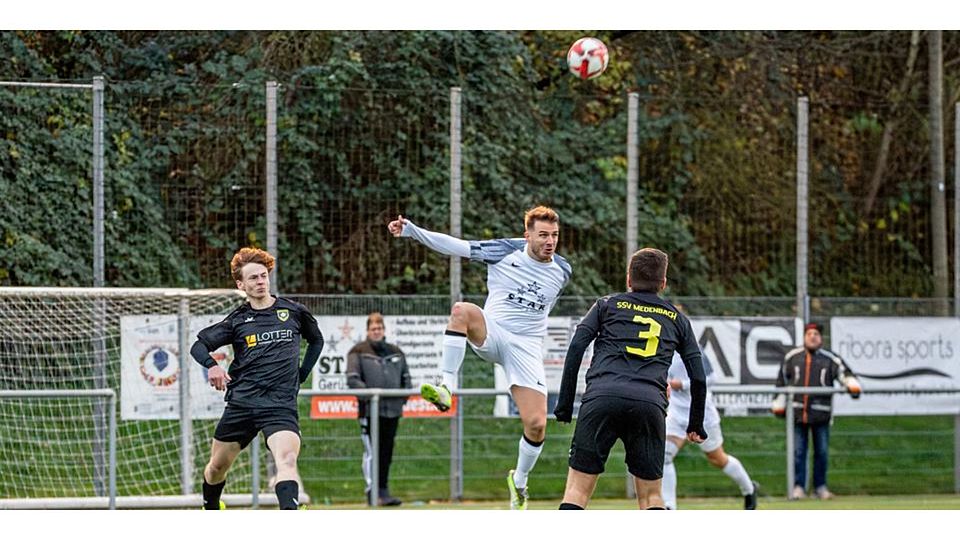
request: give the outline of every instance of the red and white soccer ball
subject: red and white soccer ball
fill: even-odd
[[[592,79],[600,75],[607,67],[609,59],[607,48],[603,42],[593,37],[585,37],[576,41],[570,48],[567,54],[567,63],[570,72],[582,80]]]

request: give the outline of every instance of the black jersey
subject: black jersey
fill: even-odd
[[[567,353],[558,407],[572,407],[576,386],[576,380],[583,354],[590,341],[595,341],[591,364],[586,375],[586,388],[583,399],[601,395],[621,397],[655,403],[665,411],[667,404],[666,392],[668,371],[675,351],[679,352],[693,384],[694,380],[705,381],[700,351],[689,319],[672,305],[655,294],[646,292],[625,292],[600,298],[580,322]]]
[[[204,329],[198,334],[198,339],[211,351],[228,344],[233,345],[234,359],[227,372],[231,378],[225,396],[225,401],[234,406],[258,408],[263,407],[283,407],[296,409],[299,384],[300,341],[301,335],[311,343],[323,340],[316,320],[303,305],[283,298],[276,298],[274,304],[268,308],[257,310],[246,303],[234,310],[221,322]]]

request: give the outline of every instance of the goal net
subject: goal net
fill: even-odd
[[[83,507],[111,495],[109,479],[114,472],[118,506],[171,506],[199,504],[201,472],[208,456],[213,432],[224,405],[223,395],[206,384],[206,370],[191,359],[188,351],[200,329],[218,321],[244,300],[239,291],[166,289],[0,288],[0,507]],[[231,470],[225,492],[250,495],[253,483],[250,452],[243,452]],[[115,460],[109,451],[111,415],[115,415]],[[233,357],[229,345],[213,354],[226,365]],[[116,410],[108,395],[80,391],[111,389],[116,394]]]

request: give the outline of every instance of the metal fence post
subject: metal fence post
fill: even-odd
[[[379,505],[379,449],[380,443],[379,422],[380,410],[379,412],[380,398],[379,392],[372,396],[370,403],[371,458],[371,488],[369,500],[371,506],[375,507]]]
[[[259,507],[260,481],[260,448],[261,434],[258,432],[251,447],[251,506],[255,509]]]
[[[95,363],[93,369],[93,381],[95,389],[108,389],[106,338],[106,324],[107,300],[102,297],[95,297],[92,303],[95,333],[93,343]],[[104,418],[107,414],[103,404],[95,401],[93,408],[94,428],[97,435],[92,444],[94,468],[93,484],[95,493],[99,496],[104,496],[108,488],[107,483],[107,460],[103,445],[105,440],[109,437],[108,428],[108,422],[104,422]]]
[[[462,96],[460,87],[452,87],[450,91],[450,234],[458,238],[462,236],[462,161],[461,132]],[[461,300],[461,261],[459,257],[451,256],[450,261],[450,294],[451,304]]]
[[[277,257],[277,199],[278,195],[277,174],[277,95],[278,83],[274,81],[266,81],[266,147],[265,151],[266,203],[266,241],[267,251]],[[278,270],[275,266],[272,272],[270,283],[271,293],[278,294]]]
[[[462,133],[461,129],[462,113],[462,99],[461,88],[453,86],[450,90],[450,234],[458,238],[462,236],[462,145]],[[457,406],[456,415],[450,419],[450,500],[461,500],[463,492],[463,418],[462,407]],[[462,300],[461,260],[459,257],[450,257],[450,295],[451,305]],[[459,387],[463,385],[462,371],[459,376]]]
[[[103,287],[105,283],[104,240],[104,86],[104,77],[98,76],[92,79],[92,123],[93,139],[92,143],[93,253],[93,287]],[[97,333],[94,343],[95,364],[94,375],[95,388],[108,388],[106,344],[106,310],[105,299],[94,300],[95,326]],[[106,478],[106,464],[101,442],[108,437],[106,425],[96,425],[98,436],[94,445],[95,461],[95,473],[94,478],[95,492],[102,496],[108,487],[104,485]],[[97,403],[95,407],[95,423],[100,424],[104,411],[101,404]]]
[[[630,258],[638,247],[638,216],[637,197],[639,172],[638,171],[638,113],[639,93],[630,92],[628,98],[627,162],[626,207],[626,262],[629,263]]]
[[[954,416],[954,475],[955,485],[954,489],[955,493],[960,493],[960,415]]]
[[[954,165],[955,173],[954,198],[954,317],[960,317],[960,103],[956,103],[955,108],[955,142]],[[960,415],[956,415],[954,425],[954,463],[955,493],[960,493]]]
[[[954,256],[953,260],[954,266],[954,317],[960,317],[960,102],[955,105],[955,142],[954,165],[955,172],[954,195]],[[960,471],[960,465],[958,465],[958,471]]]
[[[116,482],[117,464],[116,448],[117,434],[117,425],[116,421],[117,413],[117,397],[114,391],[109,398],[110,401],[109,406],[110,413],[109,424],[109,441],[108,445],[109,459],[109,510],[116,510],[117,486]]]
[[[808,161],[809,97],[799,97],[797,107],[797,213],[796,236],[796,289],[797,315],[802,317],[804,324],[809,322],[808,257],[808,207],[809,167]]]
[[[189,321],[190,314],[189,299],[185,297],[180,300],[178,323],[178,331],[179,351],[178,358],[180,371],[179,376],[180,435],[181,455],[181,491],[184,496],[192,493],[193,465],[192,424],[192,418],[190,400],[190,383],[189,379],[191,359],[189,357]]]
[[[628,120],[626,148],[627,152],[626,207],[626,236],[625,241],[626,261],[628,265],[632,255],[638,248],[638,210],[637,203],[638,181],[639,174],[638,169],[638,115],[639,94],[631,91],[628,95]],[[627,498],[632,498],[636,495],[633,477],[628,471],[626,475],[626,485],[625,490]]]
[[[103,287],[105,283],[104,244],[104,104],[104,79],[101,75],[93,78],[93,116],[92,120],[93,124],[92,171],[93,181],[93,287]]]
[[[278,256],[277,232],[278,220],[277,142],[277,97],[278,83],[274,81],[267,81],[265,86],[266,108],[265,184],[265,199],[266,245],[267,251],[273,255]],[[270,273],[270,293],[279,295],[279,272],[277,264]],[[272,453],[267,453],[265,457],[268,478],[276,478],[276,465]],[[254,477],[259,484],[259,476]]]
[[[795,482],[794,467],[795,442],[793,399],[794,395],[792,391],[786,391],[785,419],[786,431],[786,478],[787,488],[786,497],[790,499],[792,488]]]

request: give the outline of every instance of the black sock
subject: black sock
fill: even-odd
[[[559,510],[584,510],[584,508],[572,503],[562,502],[560,506],[559,505]]]
[[[542,445],[544,443],[545,439],[538,442],[533,441],[530,439],[524,434],[522,434],[522,438],[529,444],[534,447],[538,447]]]
[[[278,499],[279,507],[282,510],[294,510],[298,509],[298,503],[297,499],[299,490],[298,483],[294,480],[284,480],[286,481],[277,482],[275,486],[276,495]]]
[[[220,500],[225,484],[225,480],[217,484],[211,485],[204,478],[202,486],[203,504],[204,509],[209,510],[219,510]]]

